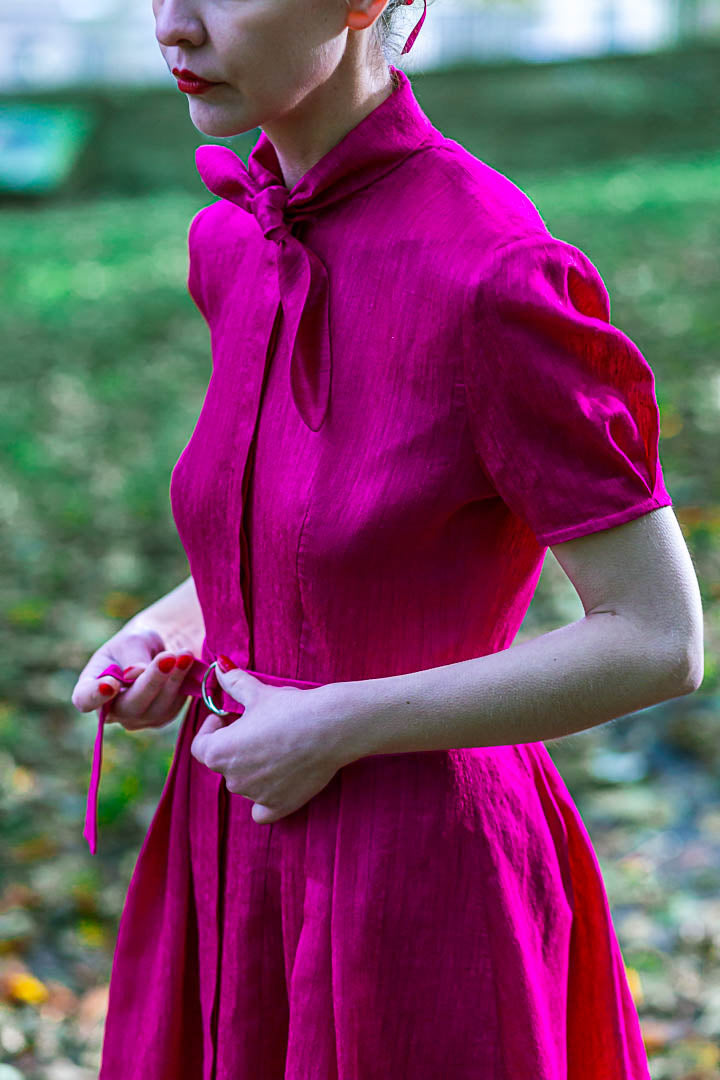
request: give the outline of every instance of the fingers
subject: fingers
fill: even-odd
[[[166,672],[160,671],[161,680],[157,693],[148,713],[148,719],[154,718],[159,725],[165,723],[176,715],[186,695],[182,695],[182,686],[194,658],[191,652],[186,651],[179,653],[165,653],[166,657],[174,659],[176,663]]]
[[[106,675],[101,677],[85,676],[79,680],[73,692],[71,700],[75,708],[82,712],[94,711],[113,698],[121,686],[120,682],[112,676]],[[103,687],[110,689],[110,693],[104,692]]]
[[[118,697],[112,708],[112,718],[130,730],[150,726],[159,726],[169,722],[177,713],[183,702],[181,687],[193,659],[192,653],[187,652],[178,654],[165,650],[157,655],[130,687]],[[184,658],[188,661],[184,667],[175,662]]]
[[[159,633],[151,628],[140,627],[132,630],[125,628],[110,639],[94,653],[80,674],[71,698],[73,705],[81,712],[94,711],[116,695],[121,685],[118,680],[110,676],[99,675],[110,663],[116,663],[126,671],[129,666],[143,668],[164,648],[164,643]],[[112,689],[112,694],[102,693],[101,684]]]

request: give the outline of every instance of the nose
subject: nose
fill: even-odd
[[[159,44],[165,46],[173,46],[188,42],[195,46],[202,45],[205,35],[204,26],[197,12],[197,6],[194,0],[154,0],[153,9],[155,20],[155,36]]]

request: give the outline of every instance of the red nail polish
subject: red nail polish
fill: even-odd
[[[165,657],[158,661],[158,667],[163,673],[167,673],[171,671],[174,667],[177,659],[173,656],[169,657]]]
[[[141,668],[136,665],[129,665],[123,672],[123,677],[127,679],[128,677],[133,676],[139,676],[142,672]]]
[[[182,670],[186,670],[192,663],[194,658],[192,654],[183,654],[177,659],[177,664]]]
[[[98,689],[103,695],[108,696],[114,693],[114,688],[110,684],[104,683],[100,683]]]
[[[218,654],[219,667],[224,673],[230,670],[237,668],[237,666],[231,659],[226,656],[222,654]]]

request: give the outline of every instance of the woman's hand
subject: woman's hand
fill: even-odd
[[[119,723],[128,730],[163,726],[173,721],[189,696],[182,689],[183,680],[192,663],[193,655],[187,650],[177,654],[167,650],[162,637],[155,629],[127,625],[111,638],[94,653],[81,673],[72,694],[72,704],[81,712],[97,710],[115,695],[111,711],[107,715],[107,721]],[[112,676],[98,676],[111,663],[117,663],[130,678],[136,679],[123,693],[117,694],[121,684]],[[176,662],[166,673],[159,665],[169,666],[168,658],[176,659],[182,662],[188,657],[185,668]],[[112,694],[102,694],[101,685],[112,687]]]
[[[223,726],[222,718],[211,712],[196,733],[191,745],[192,756],[212,770],[223,773],[228,791],[253,800],[252,817],[256,823],[269,824],[287,816],[304,805],[327,785],[339,768],[352,760],[344,756],[341,737],[342,717],[335,714],[327,686],[305,689],[289,686],[268,685],[241,668],[222,673],[218,665],[214,671],[220,686],[246,709],[234,722]]]

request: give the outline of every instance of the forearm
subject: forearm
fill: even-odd
[[[689,680],[682,656],[676,657],[669,645],[654,641],[621,615],[600,612],[496,653],[456,663],[395,676],[337,684],[343,701],[343,725],[347,724],[348,761],[371,754],[491,746],[552,740],[581,731],[696,689]]]
[[[178,652],[189,649],[199,658],[205,633],[204,620],[193,579],[191,575],[175,588],[132,617],[126,625],[136,627],[143,626],[157,630],[164,639],[166,649]]]

